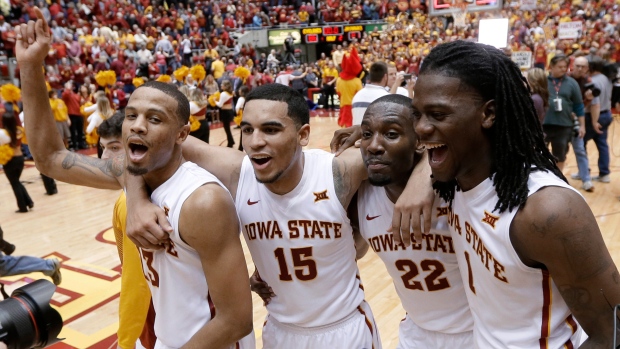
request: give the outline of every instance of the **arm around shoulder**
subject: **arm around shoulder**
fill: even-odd
[[[367,178],[367,171],[362,158],[360,149],[354,148],[349,148],[333,159],[333,176],[336,193],[342,205],[346,209],[362,181]]]
[[[567,188],[555,187],[545,187],[529,197],[526,204],[516,215],[510,228],[510,237],[515,250],[523,262],[530,267],[547,268],[554,282],[572,313],[588,335],[588,339],[581,348],[606,348],[611,346],[614,331],[612,324],[613,305],[620,303],[620,276],[606,246],[594,216],[584,199],[577,193]]]
[[[183,144],[182,149],[184,158],[196,164],[216,176],[232,194],[233,198],[235,197],[242,163],[245,153],[232,148],[212,146],[190,135]]]
[[[209,292],[218,311],[217,315],[193,336],[183,348],[226,348],[245,336],[252,331],[252,304],[248,273],[239,235],[240,228],[234,204],[228,192],[217,184],[209,183],[199,188],[187,199],[182,208],[179,223],[179,231],[184,241],[198,252],[209,288]],[[204,225],[204,216],[218,217],[210,225]]]

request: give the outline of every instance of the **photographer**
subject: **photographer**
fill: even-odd
[[[610,183],[610,173],[609,162],[610,164],[609,149],[607,138],[608,128],[612,121],[611,106],[611,99],[613,86],[612,81],[609,77],[604,74],[606,67],[605,61],[599,57],[594,57],[589,63],[589,68],[591,75],[591,84],[585,84],[586,94],[591,93],[598,101],[597,105],[592,104],[589,111],[585,113],[586,129],[586,133],[584,139],[586,145],[589,140],[593,140],[599,153],[598,159],[599,175],[591,178],[602,183]]]

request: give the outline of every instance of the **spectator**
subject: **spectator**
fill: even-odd
[[[333,52],[332,53],[332,59],[336,68],[340,68],[341,66],[342,60],[344,56],[344,52],[341,45],[338,45],[336,50]]]
[[[591,74],[591,79],[594,86],[600,90],[598,112],[598,118],[596,108],[590,108],[590,113],[586,113],[585,121],[586,125],[586,133],[584,139],[584,143],[593,140],[599,153],[598,160],[599,175],[591,179],[604,183],[610,183],[610,161],[609,148],[607,140],[608,129],[613,120],[611,112],[612,105],[611,101],[613,85],[612,81],[617,74],[617,70],[613,70],[612,78],[603,74],[606,68],[605,63],[600,57],[596,57],[588,63]]]
[[[546,135],[545,141],[551,144],[553,154],[556,158],[558,167],[562,171],[566,159],[567,147],[570,142],[573,135],[573,128],[575,124],[573,114],[577,115],[579,122],[579,126],[578,137],[583,138],[585,131],[585,127],[584,106],[579,86],[574,79],[566,75],[568,68],[569,60],[567,56],[563,55],[557,55],[551,59],[550,72],[548,79],[549,101],[550,106],[547,111],[543,124],[543,128]]]
[[[368,83],[353,97],[352,104],[352,115],[353,119],[352,121],[353,125],[360,125],[364,115],[368,106],[377,99],[388,94],[388,93],[385,89],[388,79],[388,65],[384,62],[375,62],[370,67],[369,72]]]
[[[80,96],[73,91],[74,86],[73,82],[69,81],[64,85],[64,89],[61,97],[67,108],[69,116],[70,122],[71,142],[70,147],[74,150],[87,148],[84,142],[84,136],[83,132],[84,128],[84,120],[80,110]]]
[[[337,69],[334,66],[333,61],[330,61],[327,66],[323,69],[322,76],[323,84],[322,93],[325,97],[324,98],[325,102],[323,106],[326,109],[335,109],[334,103],[335,85],[334,85],[339,74]]]
[[[529,84],[532,91],[532,98],[541,126],[542,126],[546,111],[548,107],[549,99],[549,93],[547,83],[547,79],[545,75],[544,70],[539,68],[533,68],[527,71],[527,79]]]

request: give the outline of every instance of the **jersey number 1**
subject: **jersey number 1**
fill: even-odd
[[[309,281],[315,279],[317,276],[317,270],[316,263],[312,258],[312,247],[305,247],[301,248],[291,248],[291,253],[295,276],[302,281]],[[283,247],[281,247],[274,250],[274,253],[279,265],[280,271],[279,277],[281,281],[292,281],[293,279],[289,271]]]

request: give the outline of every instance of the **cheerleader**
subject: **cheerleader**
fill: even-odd
[[[87,120],[88,124],[86,131],[87,134],[89,134],[95,130],[103,121],[110,117],[114,114],[114,110],[111,106],[110,102],[107,96],[102,92],[98,92],[96,95],[96,101],[94,105],[84,108],[84,112],[91,113]]]
[[[200,89],[195,88],[189,92],[190,112],[191,118],[195,119],[199,123],[200,127],[189,134],[207,143],[209,143],[210,128],[206,117],[207,105],[208,103]],[[195,121],[191,119],[192,123]]]
[[[239,96],[236,106],[235,107],[236,112],[236,116],[234,120],[237,125],[240,126],[242,120],[244,104],[245,104],[245,97],[249,91],[249,89],[247,86],[243,86],[238,90]],[[238,150],[243,151],[242,138],[242,132],[240,132],[240,138]]]
[[[235,143],[230,128],[230,124],[233,120],[235,115],[233,107],[233,96],[232,85],[229,80],[222,81],[221,87],[222,91],[216,104],[220,109],[220,120],[222,121],[227,138],[227,147],[232,148]]]

